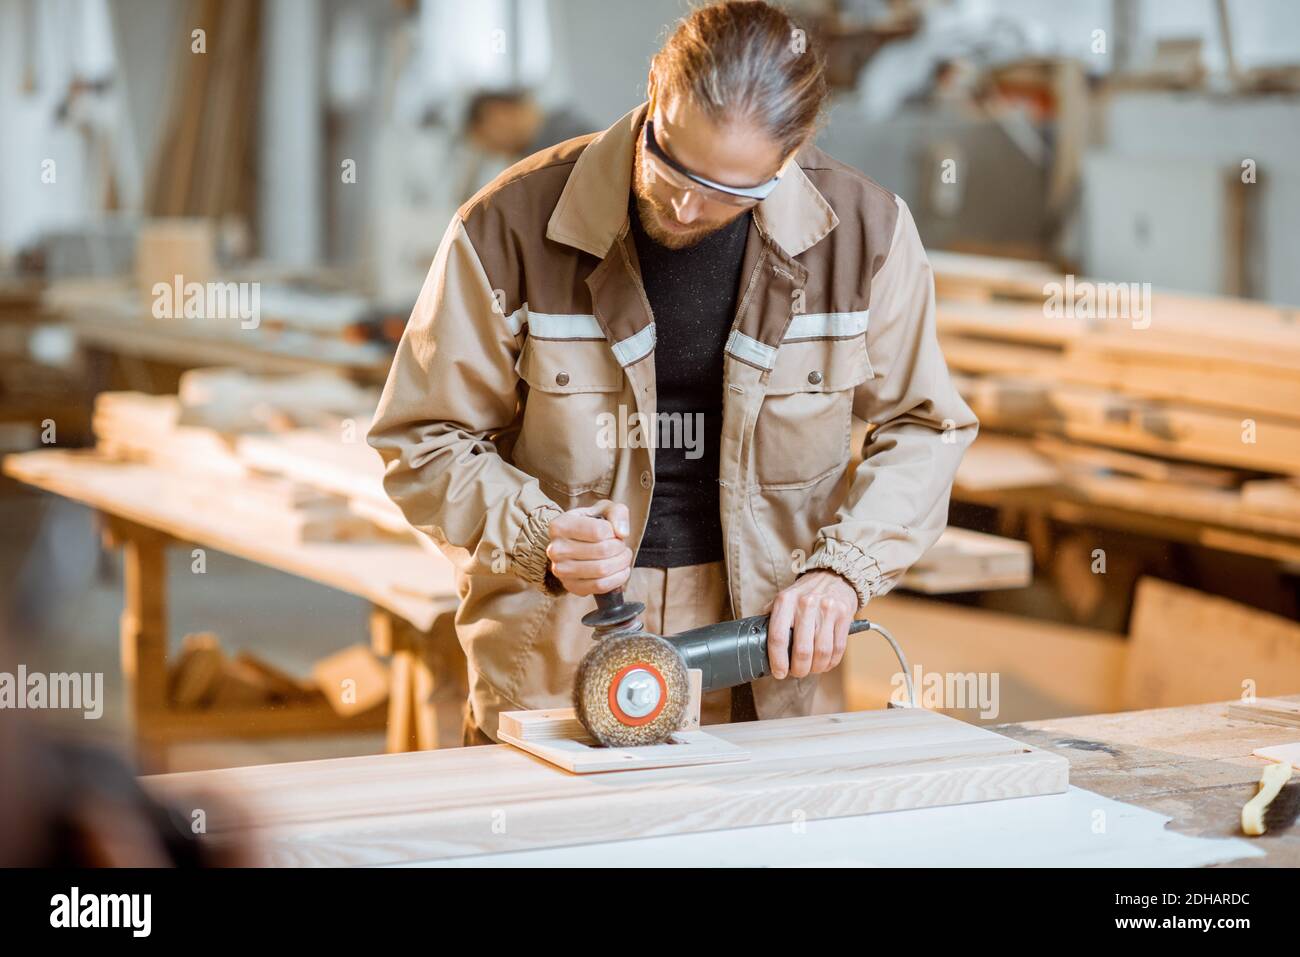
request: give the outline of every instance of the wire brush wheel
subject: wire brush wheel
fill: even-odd
[[[576,716],[598,742],[609,747],[627,747],[663,743],[681,726],[689,694],[687,671],[681,656],[671,644],[660,637],[644,633],[637,635],[602,639],[582,658],[575,677],[573,699]]]

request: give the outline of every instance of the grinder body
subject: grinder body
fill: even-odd
[[[687,668],[700,669],[702,676],[702,690],[707,692],[737,686],[768,675],[771,671],[767,650],[769,616],[761,615],[704,626],[664,638],[681,654]],[[870,621],[860,620],[851,623],[849,633],[854,634],[870,630],[874,627]]]

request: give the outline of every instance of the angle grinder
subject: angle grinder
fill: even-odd
[[[620,589],[596,596],[597,608],[583,617],[582,623],[592,628],[595,643],[578,665],[573,691],[574,712],[582,724],[600,744],[615,748],[664,743],[682,726],[689,697],[688,668],[702,671],[701,693],[741,685],[772,673],[767,652],[769,616],[765,615],[718,623],[663,637],[646,632],[642,623],[643,603],[626,601]],[[916,706],[915,693],[910,670],[901,648],[887,630],[874,621],[856,620],[850,624],[849,634],[874,631],[886,639],[897,656],[905,678],[910,706]]]

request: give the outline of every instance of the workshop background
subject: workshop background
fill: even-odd
[[[465,665],[448,624],[456,599],[448,565],[385,498],[365,430],[400,332],[453,209],[514,160],[546,145],[606,126],[642,99],[649,58],[686,7],[675,0],[376,0],[0,0],[0,570],[4,607],[0,671],[103,673],[102,718],[63,709],[33,717],[137,755],[146,769],[195,769],[460,744]],[[984,724],[1300,693],[1300,331],[1300,6],[1288,0],[808,0],[790,3],[827,51],[833,94],[819,144],[908,201],[935,266],[941,344],[983,428],[955,483],[949,532],[893,593],[868,608],[905,646],[925,705]],[[823,684],[819,711],[879,708],[900,689],[888,647],[862,639]],[[186,318],[172,277],[233,290],[238,314]],[[174,299],[159,319],[159,282]]]

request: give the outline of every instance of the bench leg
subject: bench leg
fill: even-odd
[[[149,733],[154,722],[165,720],[167,704],[166,538],[143,529],[119,529],[114,530],[121,538],[124,551],[124,607],[120,621],[120,651],[129,710],[135,730],[137,757],[142,769],[151,771],[165,770],[166,748],[153,740]]]
[[[463,709],[467,694],[467,664],[455,634],[452,612],[440,616],[429,632],[421,632],[404,620],[383,609],[374,608],[371,619],[372,642],[377,653],[391,655],[391,679],[386,750],[394,752],[459,746],[461,742]]]

